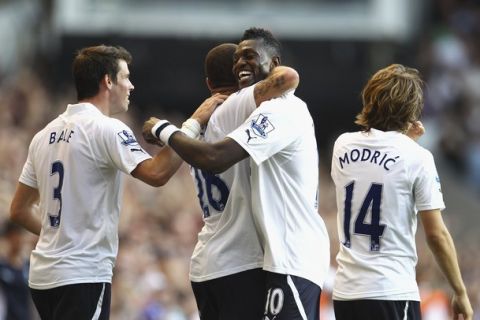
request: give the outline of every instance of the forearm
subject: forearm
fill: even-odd
[[[34,234],[39,235],[41,230],[41,222],[38,216],[38,213],[36,209],[36,205],[39,199],[39,194],[37,189],[33,188],[22,183],[18,183],[17,188],[10,207],[10,219],[14,222],[23,227]]]
[[[22,227],[36,235],[40,235],[41,227],[41,223],[40,221],[35,214],[33,208],[30,210],[26,210],[21,212],[17,212],[17,214],[13,215],[11,215],[11,220]]]
[[[184,161],[170,148],[166,147],[157,153],[154,157],[139,164],[131,174],[135,178],[139,179],[152,186],[157,187],[165,185],[175,173]]]
[[[220,142],[213,144],[206,143],[202,141],[190,139],[187,136],[180,132],[176,132],[169,138],[169,144],[186,162],[195,167],[213,173],[219,173],[224,171],[239,161],[248,156],[237,143],[230,139],[225,139]]]
[[[466,290],[464,283],[462,279],[455,247],[452,239],[447,229],[445,228],[441,230],[441,231],[434,235],[427,237],[427,242],[441,270],[446,277],[452,288],[455,292],[455,294],[460,295],[465,294]]]
[[[271,73],[267,78],[255,84],[254,91],[254,96],[257,107],[263,102],[280,96],[285,93],[289,91],[298,87],[299,81],[299,76],[297,72],[292,68],[284,66],[277,66]]]
[[[10,220],[21,226],[31,232],[37,235],[40,235],[40,230],[42,229],[42,225],[39,218],[37,217],[37,213],[34,206],[30,206],[26,207],[22,206],[18,206],[15,204],[13,204],[10,213]]]

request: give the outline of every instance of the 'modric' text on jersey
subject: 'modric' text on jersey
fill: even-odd
[[[69,129],[65,129],[60,132],[51,132],[49,137],[49,144],[58,143],[62,141],[69,143],[70,139],[74,133],[74,131]]]
[[[388,153],[382,153],[377,150],[373,150],[366,148],[361,149],[354,149],[349,152],[345,152],[344,156],[338,158],[340,166],[343,170],[344,164],[348,164],[359,161],[364,162],[368,162],[382,166],[385,170],[389,171],[391,166],[395,164],[399,156],[395,156],[393,157],[388,155]]]

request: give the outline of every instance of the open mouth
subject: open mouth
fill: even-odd
[[[239,87],[242,88],[246,87],[253,84],[255,81],[254,77],[254,73],[250,71],[248,71],[242,70],[244,71],[239,71],[237,75]]]
[[[238,74],[238,80],[240,81],[244,81],[252,77],[252,72],[248,71],[240,71]]]

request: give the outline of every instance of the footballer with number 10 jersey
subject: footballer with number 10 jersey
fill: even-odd
[[[280,97],[262,103],[241,126],[227,136],[238,143],[250,156],[253,214],[265,253],[263,269],[273,273],[297,276],[315,283],[321,288],[327,275],[330,255],[328,235],[323,220],[317,210],[318,176],[318,154],[313,121],[305,103],[291,92]]]

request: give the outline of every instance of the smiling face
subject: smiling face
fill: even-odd
[[[240,42],[234,56],[233,74],[237,77],[240,89],[246,87],[266,78],[272,69],[277,65],[278,57],[271,55],[263,39],[251,39]]]
[[[112,81],[111,92],[111,110],[110,114],[114,114],[127,111],[128,109],[130,92],[134,89],[134,87],[129,78],[130,74],[127,64],[125,60],[119,60],[119,70],[116,76],[116,83]]]

